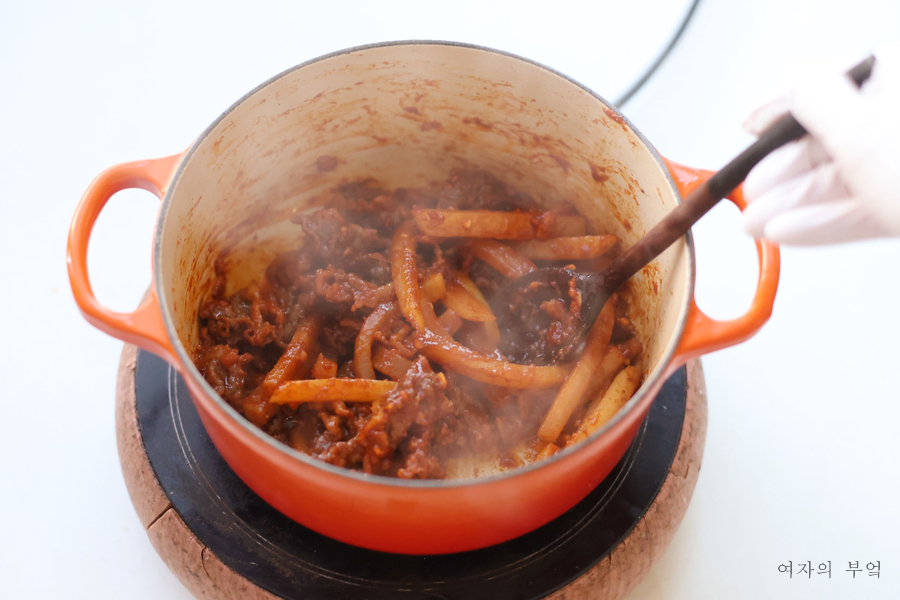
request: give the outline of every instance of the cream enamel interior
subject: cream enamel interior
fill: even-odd
[[[337,185],[361,178],[374,178],[386,188],[418,186],[445,179],[454,168],[481,167],[548,206],[564,198],[589,220],[591,232],[617,234],[627,248],[678,203],[667,172],[641,138],[597,97],[556,73],[518,58],[484,49],[444,44],[415,44],[372,47],[320,59],[285,73],[242,100],[199,140],[171,187],[160,233],[160,260],[156,277],[167,283],[161,299],[189,356],[198,339],[198,306],[209,296],[216,258],[227,258],[232,276],[228,287],[239,288],[260,276],[274,253],[296,247],[302,234],[288,219],[293,212],[325,206]],[[688,299],[690,260],[686,244],[681,240],[631,281],[631,312],[645,348],[644,368],[648,379],[659,376],[673,349]],[[321,155],[338,157],[338,167],[322,173],[316,162]]]

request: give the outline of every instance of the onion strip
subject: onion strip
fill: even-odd
[[[483,307],[490,318],[483,320],[484,330],[489,341],[494,345],[498,344],[500,340],[500,333],[496,318],[482,292],[472,280],[465,274],[458,272],[454,272],[453,277],[455,281],[463,286]]]
[[[526,257],[509,246],[492,239],[472,239],[464,245],[464,249],[494,268],[507,278],[514,279],[522,276],[536,269],[534,263]]]
[[[463,326],[464,320],[451,309],[446,309],[441,315],[438,320],[440,326],[452,336]]]
[[[538,432],[538,437],[545,442],[553,442],[558,438],[573,412],[579,404],[592,379],[599,376],[597,369],[607,352],[615,320],[615,306],[617,299],[614,294],[606,303],[597,318],[588,335],[582,355],[559,391],[542,423]]]
[[[425,323],[422,307],[422,295],[418,280],[418,269],[416,259],[415,225],[411,222],[407,221],[396,230],[391,243],[391,270],[394,287],[402,313],[420,335],[425,333]]]
[[[627,365],[626,360],[626,356],[619,346],[610,346],[608,350],[597,368],[597,372],[592,382],[585,395],[586,398],[594,398],[602,394],[608,387],[613,379],[620,369]]]
[[[639,368],[630,366],[619,372],[605,392],[594,399],[588,409],[586,417],[582,421],[578,429],[568,440],[567,446],[575,444],[587,437],[608,422],[628,401],[633,395],[641,383],[641,372]]]
[[[424,318],[427,324],[426,332],[418,339],[422,346],[422,353],[428,358],[465,376],[480,382],[518,389],[545,388],[560,384],[565,380],[569,370],[566,366],[559,365],[547,366],[521,365],[492,358],[459,344],[444,331],[437,318],[430,303],[425,302],[423,308]]]
[[[296,374],[299,366],[304,366],[315,353],[320,326],[319,320],[315,318],[305,318],[299,324],[293,335],[291,340],[285,351],[268,374],[263,383],[261,392],[263,397],[270,396],[285,382],[296,376],[305,377],[305,373]]]
[[[372,363],[375,369],[393,379],[396,380],[403,378],[413,363],[400,355],[396,350],[391,349],[387,349],[380,345],[372,352]]]
[[[447,282],[447,294],[444,302],[448,309],[452,310],[461,317],[468,321],[481,322],[495,322],[496,318],[482,297],[478,298],[458,279]],[[481,295],[479,290],[478,294]]]
[[[396,388],[397,383],[392,381],[361,379],[347,379],[334,378],[330,379],[313,379],[289,381],[283,384],[273,395],[270,402],[277,404],[336,401],[355,402],[373,402],[383,399]]]
[[[514,250],[528,259],[543,260],[576,260],[596,258],[605,254],[615,245],[618,239],[615,235],[600,235],[596,236],[562,237],[545,240],[534,240],[522,242],[514,246]]]
[[[376,334],[383,328],[386,321],[392,316],[399,313],[397,305],[393,302],[378,306],[365,320],[355,341],[353,366],[355,374],[362,379],[375,379],[376,375],[372,363],[372,345]]]
[[[427,235],[439,237],[463,237],[524,240],[540,237],[580,236],[585,234],[586,226],[584,217],[570,215],[554,216],[551,222],[542,225],[536,221],[534,213],[524,212],[509,212],[481,210],[413,209],[413,216],[419,231]]]
[[[434,273],[426,277],[422,285],[422,291],[424,298],[431,302],[444,299],[447,295],[447,289],[445,283],[444,278],[442,273]]]

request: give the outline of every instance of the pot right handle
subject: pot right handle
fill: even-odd
[[[676,351],[673,364],[680,365],[693,358],[740,343],[755,335],[770,317],[778,286],[780,270],[780,254],[778,245],[765,240],[755,240],[759,262],[759,275],[756,292],[750,308],[743,316],[730,320],[718,320],[710,318],[701,311],[692,296],[684,332]],[[683,198],[712,176],[714,172],[690,167],[665,159],[664,160]],[[727,197],[741,210],[747,206],[740,186]]]

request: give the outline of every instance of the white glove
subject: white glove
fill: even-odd
[[[835,72],[804,77],[789,96],[780,98],[756,110],[744,124],[745,130],[757,136],[788,109],[810,134],[771,153],[750,172],[744,185],[744,192],[749,204],[743,214],[746,231],[754,236],[786,244],[807,245],[833,243],[900,235],[900,47],[890,47],[878,52],[871,77],[860,90],[846,75]]]

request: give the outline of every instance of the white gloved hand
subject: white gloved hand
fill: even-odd
[[[789,96],[780,98],[756,110],[743,126],[757,136],[788,109],[810,134],[771,153],[750,172],[744,185],[744,193],[749,204],[743,213],[746,230],[753,236],[787,244],[805,245],[835,243],[871,238],[900,235],[900,47],[890,47],[878,52],[871,77],[860,90],[844,73],[817,74],[803,77]]]

